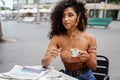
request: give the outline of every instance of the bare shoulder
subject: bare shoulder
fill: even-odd
[[[54,36],[50,39],[53,41],[57,41],[61,39],[61,36]]]
[[[93,34],[89,33],[84,33],[87,38],[91,39],[95,39],[95,36]]]
[[[51,44],[55,44],[56,45],[61,41],[62,37],[63,36],[53,36],[50,41]]]
[[[96,44],[96,38],[93,34],[89,33],[84,33],[86,38],[89,40],[89,43],[93,43]]]
[[[48,47],[48,49],[57,48],[59,37],[60,36],[53,36],[50,40]]]

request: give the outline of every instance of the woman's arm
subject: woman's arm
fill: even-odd
[[[97,50],[96,40],[94,36],[93,35],[89,35],[89,39],[87,40],[89,40],[89,44],[88,49],[87,51],[80,51],[80,58],[83,63],[87,63],[86,64],[91,70],[95,70],[97,66],[96,55],[96,48]]]
[[[44,66],[49,66],[54,59],[59,55],[60,50],[58,49],[57,48],[57,42],[56,38],[53,37],[50,42],[48,46],[48,49],[47,49],[45,54],[41,61],[41,64]]]
[[[97,47],[96,38],[92,35],[90,35],[90,45],[87,52],[88,52],[89,56],[88,54],[89,58],[86,62],[86,63],[90,69],[95,70],[97,66],[97,61],[96,57],[97,51]]]
[[[86,61],[86,63],[89,68],[94,71],[95,69],[96,71],[97,63],[96,58],[96,54],[94,53],[89,53],[90,58]]]

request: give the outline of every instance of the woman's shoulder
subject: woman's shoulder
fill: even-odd
[[[59,40],[63,38],[63,36],[61,35],[56,35],[52,37],[51,40]]]
[[[86,32],[85,31],[84,35],[87,39],[91,41],[91,40],[95,40],[95,38],[94,34]]]
[[[86,32],[85,31],[84,35],[89,38],[91,38],[95,37],[94,34]]]

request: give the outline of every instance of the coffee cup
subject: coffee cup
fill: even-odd
[[[70,52],[73,57],[77,57],[80,52],[80,50],[75,48],[70,49]]]

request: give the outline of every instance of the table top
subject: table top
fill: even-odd
[[[38,80],[79,80],[75,78],[63,73],[58,71],[54,69],[52,70],[46,74],[41,78]]]
[[[59,70],[51,69],[50,71],[43,75],[41,78],[38,79],[38,80],[79,80],[75,78],[61,72],[58,71]],[[2,77],[0,77],[0,80],[16,80],[16,79],[12,79],[12,78],[9,79],[9,78],[2,78]],[[0,74],[1,75],[1,74]],[[18,79],[17,79],[18,80]]]

